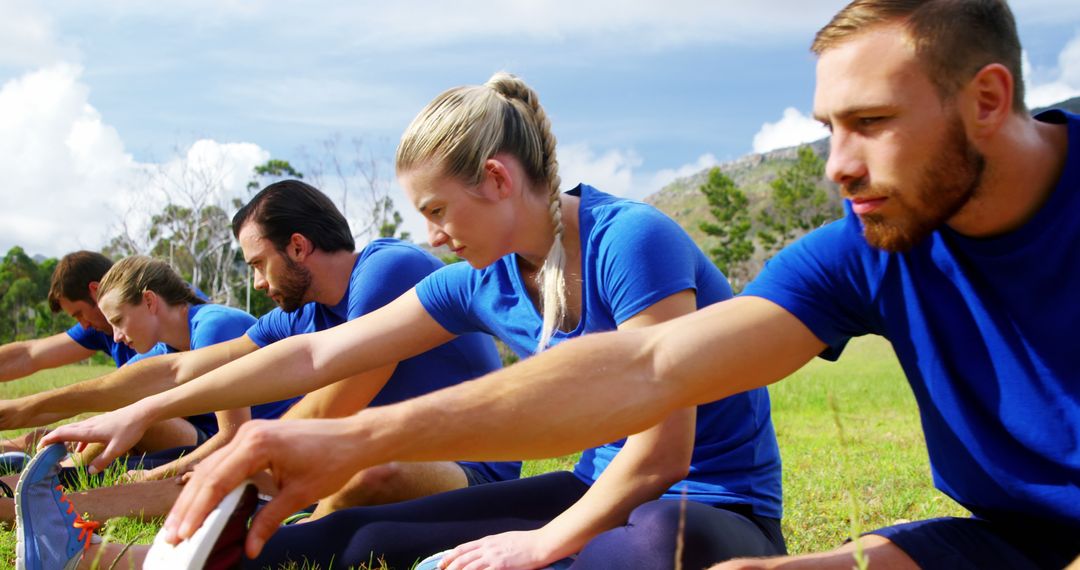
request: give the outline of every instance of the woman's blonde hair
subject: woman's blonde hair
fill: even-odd
[[[442,175],[453,177],[470,186],[478,185],[483,180],[485,161],[499,153],[507,153],[518,159],[534,187],[547,194],[554,240],[538,275],[543,325],[537,351],[545,349],[566,315],[565,272],[566,255],[562,241],[564,229],[562,220],[555,138],[551,131],[550,120],[540,104],[538,94],[524,82],[512,74],[501,72],[492,76],[484,85],[457,87],[443,92],[424,108],[404,132],[397,151],[396,168],[399,173],[407,172],[423,164],[436,164]]]
[[[166,262],[145,256],[137,255],[125,258],[114,264],[101,279],[97,294],[99,299],[114,290],[118,293],[120,301],[126,304],[140,304],[144,292],[152,291],[169,305],[191,304],[196,305],[206,302],[195,294],[191,288]]]

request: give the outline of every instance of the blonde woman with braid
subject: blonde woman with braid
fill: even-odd
[[[725,278],[673,221],[647,205],[610,196],[584,184],[561,194],[554,134],[536,93],[518,78],[500,72],[483,85],[454,88],[438,96],[411,122],[398,147],[397,172],[406,194],[428,221],[430,243],[447,246],[467,262],[441,268],[384,308],[328,331],[286,339],[125,411],[95,418],[59,433],[54,440],[105,441],[133,438],[139,427],[156,418],[195,413],[212,403],[238,406],[254,398],[273,399],[316,389],[338,379],[419,353],[466,333],[480,331],[499,337],[524,359],[564,340],[589,333],[641,327],[678,317],[732,296]],[[425,556],[451,549],[437,564],[446,568],[534,569],[554,563],[582,568],[660,568],[673,566],[679,541],[686,569],[734,557],[782,553],[780,465],[766,390],[759,389],[695,408],[678,411],[654,427],[629,438],[585,451],[573,471],[475,486],[402,503],[345,509],[310,523],[281,528],[262,549],[249,544],[250,568],[274,567],[287,560],[345,567],[383,558],[394,568],[407,568]],[[335,422],[299,420],[281,423],[278,428],[312,430],[305,449],[351,436],[334,430]],[[257,536],[289,514],[297,497],[279,495],[257,515],[253,531]],[[349,481],[348,457],[328,453],[323,470],[334,483],[315,487],[328,493]],[[284,465],[292,452],[288,447],[264,446],[268,466]]]

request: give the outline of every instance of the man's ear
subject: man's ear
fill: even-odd
[[[88,284],[88,286],[90,297],[96,305],[97,300],[97,296],[100,285],[100,283],[96,281],[93,281]]]
[[[975,74],[963,91],[962,96],[964,100],[962,111],[967,121],[970,136],[975,140],[985,139],[992,136],[998,131],[1013,112],[1013,96],[1015,87],[1014,78],[1006,66],[998,63],[993,63],[985,66]]]
[[[286,254],[294,261],[299,262],[304,260],[313,251],[314,247],[313,243],[306,237],[298,233],[293,233],[290,237],[289,242],[286,247]]]

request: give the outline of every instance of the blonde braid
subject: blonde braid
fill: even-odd
[[[551,130],[551,123],[535,92],[517,77],[506,73],[497,73],[486,84],[505,97],[508,103],[516,108],[531,128],[524,129],[536,138],[533,156],[521,157],[530,178],[539,182],[547,182],[549,189],[549,213],[553,229],[554,241],[537,276],[540,291],[543,322],[537,352],[544,350],[548,345],[555,331],[562,326],[567,311],[565,269],[566,261],[566,251],[563,243],[564,225],[562,221],[560,183],[556,153],[556,139]]]

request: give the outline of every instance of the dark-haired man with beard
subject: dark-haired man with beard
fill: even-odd
[[[183,383],[286,337],[330,328],[373,311],[411,289],[423,277],[443,265],[439,260],[413,244],[392,239],[377,239],[357,253],[348,223],[327,196],[300,181],[288,180],[269,185],[235,214],[232,227],[254,276],[254,287],[265,291],[280,306],[262,317],[240,338],[198,350],[161,356],[130,365],[102,378],[10,401],[0,402],[0,427],[7,429],[37,425],[84,412],[112,410]],[[365,407],[392,403],[477,377],[501,366],[494,344],[488,335],[466,334],[445,345],[379,370],[348,378],[308,395],[287,412],[284,418],[321,418],[345,416]],[[471,485],[518,477],[519,462],[423,462],[382,465],[359,473],[353,486],[320,505],[316,517],[343,506],[394,502]],[[107,500],[75,499],[80,509],[100,519],[141,511],[148,516],[160,516],[159,504],[169,505],[169,494],[147,501],[145,493],[111,494]],[[112,447],[102,456],[113,456],[125,450]],[[104,468],[95,459],[90,468]]]

